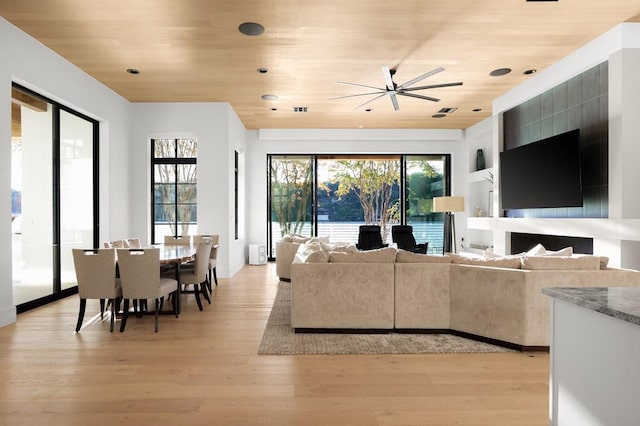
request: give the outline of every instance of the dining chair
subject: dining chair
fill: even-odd
[[[114,241],[110,241],[104,242],[104,247],[107,248],[125,248],[125,241],[123,240],[112,240]]]
[[[191,244],[191,235],[180,236],[178,237],[173,236],[169,235],[170,236],[164,236],[164,244],[167,245],[187,245]]]
[[[219,235],[194,235],[193,240],[195,244],[203,239],[210,239],[212,243],[212,247],[209,262],[207,285],[210,293],[212,290],[212,277],[216,286],[218,285],[217,274],[216,270],[217,262],[217,256],[219,240]]]
[[[160,263],[159,248],[133,249],[117,249],[118,262],[124,302],[123,315],[120,332],[124,331],[127,322],[130,300],[155,300],[155,332],[158,332],[158,318],[165,297],[178,292],[178,285],[176,279],[160,276]],[[176,319],[178,316],[176,297],[173,299],[173,309]]]
[[[192,267],[186,267],[182,268],[179,277],[179,282],[180,286],[193,286],[193,290],[199,310],[202,311],[203,309],[202,303],[200,297],[201,292],[210,305],[211,301],[207,289],[207,283],[206,283],[208,271],[210,255],[212,244],[211,240],[202,239],[198,244],[196,250],[195,259]]]
[[[142,248],[140,238],[136,237],[134,238],[129,238],[124,240],[124,247],[122,248]]]
[[[108,300],[111,307],[110,332],[113,332],[115,318],[119,303],[122,297],[122,291],[120,282],[116,277],[115,249],[111,248],[103,249],[72,249],[72,252],[80,300],[80,308],[76,328],[76,332],[80,331],[85,313],[87,299],[99,299],[101,319],[104,319],[105,304],[105,300]]]

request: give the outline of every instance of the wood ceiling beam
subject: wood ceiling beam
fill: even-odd
[[[42,100],[23,92],[16,89],[17,88],[12,88],[12,103],[20,105],[28,108],[38,112],[47,112],[47,102]]]

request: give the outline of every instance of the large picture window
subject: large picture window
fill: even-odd
[[[449,194],[449,155],[269,155],[268,159],[269,181],[268,195],[269,211],[268,236],[271,259],[276,257],[275,244],[286,235],[315,236],[327,236],[332,241],[357,242],[359,225],[376,224],[381,226],[383,238],[387,243],[391,242],[391,227],[395,224],[406,224],[414,226],[414,234],[418,242],[429,242],[429,253],[443,253],[443,215],[432,211],[432,198]]]
[[[179,236],[197,234],[197,171],[196,167],[197,149],[197,141],[192,138],[180,138],[176,139],[152,139],[152,191],[153,195],[152,212],[152,243],[162,243],[165,236]]]

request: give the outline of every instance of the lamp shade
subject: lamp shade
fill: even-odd
[[[433,197],[433,212],[459,212],[464,211],[464,197],[460,196],[448,196],[444,197]]]

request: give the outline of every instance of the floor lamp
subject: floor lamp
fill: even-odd
[[[455,225],[454,212],[460,212],[464,211],[464,197],[460,196],[447,196],[443,197],[433,197],[433,212],[440,212],[444,213],[444,238],[443,242],[444,248],[444,253],[450,252],[455,253],[456,251]]]

